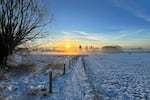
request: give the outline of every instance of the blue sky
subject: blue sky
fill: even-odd
[[[48,26],[47,27],[49,33],[53,40],[51,41],[56,42],[61,42],[64,40],[75,41],[82,44],[87,44],[99,46],[108,45],[121,45],[125,47],[150,47],[150,8],[149,3],[150,5],[150,0],[51,0],[51,4],[49,7],[49,12],[52,12],[53,16],[53,22]]]

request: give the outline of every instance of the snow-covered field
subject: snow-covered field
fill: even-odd
[[[35,55],[31,55],[27,57],[18,56],[18,55],[13,56],[11,64],[15,65],[23,63],[30,63],[35,64],[36,70],[29,72],[24,72],[17,74],[13,74],[16,72],[8,72],[8,80],[0,80],[0,100],[100,100],[150,100],[150,53],[134,53],[130,54],[126,53],[122,53],[120,54],[103,54],[84,56],[55,56]],[[48,93],[49,85],[49,71],[53,71],[53,94]],[[66,74],[63,75],[63,67],[64,63],[66,67]]]
[[[150,53],[133,53],[131,54],[124,53],[120,54],[113,54],[93,55],[85,57],[84,58],[85,66],[86,66],[88,70],[87,73],[91,79],[91,80],[96,92],[98,93],[101,99],[102,100],[150,100]]]

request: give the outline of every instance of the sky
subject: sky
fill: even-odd
[[[150,8],[149,3],[150,5],[150,0],[51,0],[50,5],[48,2],[49,9],[49,13],[53,14],[52,23],[47,26],[46,27],[47,31],[49,35],[48,37],[50,41],[46,46],[52,46],[61,47],[69,44],[69,45],[73,47],[73,46],[81,44],[82,45],[88,45],[88,46],[92,45],[97,47],[101,47],[107,45],[119,45],[125,47],[146,47],[150,48]]]

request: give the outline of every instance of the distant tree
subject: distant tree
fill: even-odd
[[[91,44],[90,49],[93,49],[93,46]]]
[[[82,49],[82,47],[83,46],[79,45],[79,49]]]
[[[89,51],[88,50],[88,46],[85,46],[85,50]]]
[[[40,29],[39,28],[44,25],[44,18],[46,14],[45,9],[46,8],[41,7],[41,4],[39,4],[38,0],[0,0],[0,65],[4,64],[5,66],[6,64],[6,63],[8,55],[12,53],[16,46],[20,45],[26,42],[34,39],[37,38]]]

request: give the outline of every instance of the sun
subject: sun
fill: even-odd
[[[68,44],[66,44],[65,48],[66,47],[68,50],[71,46]]]

